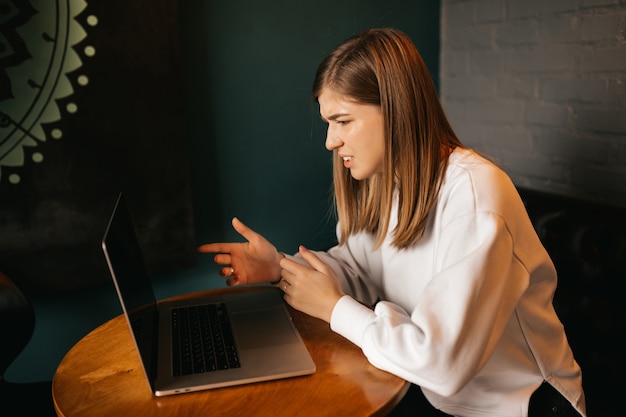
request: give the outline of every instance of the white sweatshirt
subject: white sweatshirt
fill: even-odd
[[[347,295],[340,299],[332,313],[331,328],[360,347],[373,365],[418,385],[432,404],[446,413],[459,416],[527,417],[529,396],[545,380],[562,393],[582,415],[586,415],[580,368],[574,359],[561,323],[553,308],[552,301],[557,279],[553,263],[537,237],[516,189],[504,172],[472,151],[458,149],[452,153],[438,202],[431,215],[424,236],[411,249],[399,250],[390,246],[391,231],[381,249],[373,250],[374,236],[364,233],[350,237],[347,243],[316,254],[333,269]],[[372,305],[380,298],[374,309],[369,309],[358,301]],[[396,215],[392,215],[391,232],[396,222]]]

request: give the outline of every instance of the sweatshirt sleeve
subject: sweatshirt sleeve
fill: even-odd
[[[507,324],[517,302],[528,285],[528,272],[513,254],[513,240],[502,218],[495,213],[479,213],[458,218],[441,232],[435,262],[439,267],[424,289],[417,305],[409,312],[390,302],[379,302],[372,311],[347,296],[339,300],[331,316],[331,328],[360,347],[373,365],[444,396],[455,394],[477,373],[490,357]]]

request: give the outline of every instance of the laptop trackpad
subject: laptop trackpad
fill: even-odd
[[[298,339],[290,319],[284,309],[276,308],[253,312],[245,312],[235,313],[231,315],[236,333],[236,337],[240,348],[243,349],[276,345],[296,342]]]

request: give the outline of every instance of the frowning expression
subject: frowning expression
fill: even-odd
[[[349,169],[353,178],[357,180],[366,179],[382,171],[384,152],[384,125],[382,113],[380,106],[369,104],[358,103],[349,97],[344,95],[338,94],[326,87],[318,97],[321,118],[328,124],[325,146],[328,150],[337,152],[343,161],[344,166]]]

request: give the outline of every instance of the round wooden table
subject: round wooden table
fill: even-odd
[[[103,324],[82,338],[63,358],[53,378],[52,392],[56,413],[62,417],[174,416],[178,417],[209,416],[289,416],[383,416],[388,414],[403,397],[409,386],[406,381],[372,366],[358,347],[330,330],[328,323],[290,309],[295,324],[302,336],[317,367],[314,375],[162,397],[153,396],[143,372],[125,317],[121,315]],[[208,292],[234,291],[238,289],[225,288]]]

